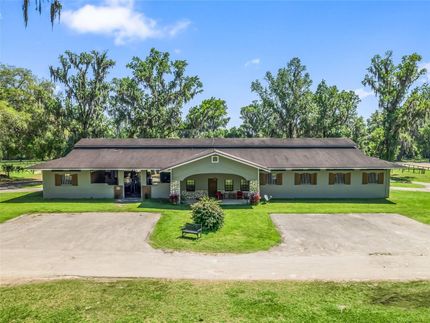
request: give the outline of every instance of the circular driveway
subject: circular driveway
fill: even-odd
[[[0,225],[0,278],[2,283],[51,278],[70,277],[152,277],[161,278],[251,280],[257,279],[330,280],[395,280],[430,279],[430,226],[393,214],[275,214],[271,217],[282,233],[283,243],[269,251],[245,254],[206,254],[162,251],[151,247],[146,241],[160,215],[148,213],[82,213],[78,214],[48,214],[23,216]]]

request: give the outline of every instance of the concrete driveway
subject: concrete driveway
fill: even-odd
[[[0,224],[0,279],[3,284],[30,280],[73,277],[142,277],[200,279],[239,279],[348,280],[395,280],[430,279],[430,227],[399,215],[385,214],[331,214],[325,215],[305,214],[272,215],[272,219],[281,231],[283,238],[282,244],[269,251],[246,254],[205,254],[163,251],[154,249],[147,243],[148,235],[159,218],[159,214],[139,213],[85,213],[81,214],[49,214],[25,216]]]

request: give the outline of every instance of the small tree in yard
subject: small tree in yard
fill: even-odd
[[[1,167],[2,171],[5,173],[6,173],[7,178],[10,178],[10,173],[16,171],[16,167],[12,164],[3,164]]]
[[[224,220],[224,211],[220,206],[218,201],[214,199],[207,197],[203,197],[197,202],[191,205],[192,213],[192,218],[195,224],[202,224],[203,229],[210,231],[215,231],[219,229],[223,226]]]

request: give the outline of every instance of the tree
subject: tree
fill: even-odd
[[[53,80],[61,84],[64,89],[64,94],[62,101],[69,130],[71,134],[70,143],[73,144],[82,138],[87,138],[105,136],[109,133],[108,123],[106,119],[106,114],[111,86],[106,79],[115,62],[109,59],[106,52],[91,51],[90,53],[84,52],[77,54],[67,50],[64,54],[59,57],[60,63],[59,67],[50,66],[50,73]]]
[[[227,106],[225,100],[213,98],[203,100],[201,104],[190,109],[188,114],[184,123],[184,128],[183,132],[185,137],[189,137],[193,138],[198,137],[219,137],[225,129],[230,119],[227,112]]]
[[[252,91],[258,94],[263,108],[273,112],[274,116],[273,120],[274,124],[267,124],[277,136],[292,138],[301,136],[302,126],[308,122],[307,118],[309,113],[311,98],[312,94],[310,88],[312,82],[309,75],[306,71],[306,67],[302,65],[299,58],[292,58],[285,68],[279,69],[276,77],[270,72],[266,72],[265,80],[268,86],[264,87],[259,80],[253,82],[251,86]]]
[[[48,0],[50,4],[50,19],[52,27],[56,18],[60,19],[60,17],[62,6],[61,2],[58,0]],[[30,0],[23,0],[22,8],[23,12],[23,16],[25,25],[27,28],[28,21],[29,19],[28,12],[30,4]],[[42,2],[45,0],[35,0],[35,6],[40,15],[42,11]]]
[[[404,121],[403,116],[408,114],[404,110],[408,109],[408,106],[404,104],[407,99],[410,90],[415,81],[420,77],[425,74],[426,70],[419,68],[418,64],[421,60],[421,56],[415,53],[407,56],[403,56],[400,64],[395,65],[392,58],[392,51],[387,51],[384,57],[377,55],[372,58],[371,65],[367,70],[368,71],[362,83],[366,86],[370,87],[378,98],[378,105],[381,116],[383,135],[380,157],[389,160],[394,160],[399,144],[399,137]],[[415,120],[408,120],[409,124]]]
[[[426,83],[421,86],[414,89],[409,96],[403,106],[401,118],[403,122],[402,129],[400,136],[400,144],[401,148],[397,157],[398,161],[404,158],[411,158],[430,157],[430,137],[427,130],[430,125],[430,85]],[[413,120],[413,123],[408,121]]]
[[[0,65],[0,100],[2,101],[0,116],[1,121],[0,134],[6,133],[0,141],[3,141],[2,148],[4,157],[9,158],[45,158],[57,156],[60,152],[61,146],[64,139],[60,132],[63,130],[57,127],[57,116],[53,115],[52,110],[57,104],[54,94],[54,85],[50,82],[38,79],[27,69],[13,67],[4,65]]]
[[[309,136],[326,138],[327,137],[351,137],[352,133],[351,131],[357,116],[357,107],[360,100],[358,96],[352,91],[339,91],[336,86],[328,86],[324,80],[318,85],[318,86],[313,98],[315,112],[314,110],[315,116],[311,122],[311,126],[309,130]]]
[[[277,131],[272,125],[277,122],[277,119],[273,112],[269,107],[265,106],[258,101],[254,101],[253,103],[247,106],[241,108],[240,112],[242,123],[240,129],[244,137],[269,137],[276,136]]]
[[[174,136],[180,129],[182,122],[181,115],[183,106],[202,91],[202,84],[197,76],[186,76],[187,61],[181,60],[171,61],[169,53],[157,51],[154,47],[144,61],[136,56],[127,66],[132,72],[132,76],[114,80],[114,93],[111,98],[112,106],[110,112],[113,117],[117,135],[124,137],[164,138]]]

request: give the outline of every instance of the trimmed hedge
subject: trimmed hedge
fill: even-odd
[[[219,229],[223,226],[224,222],[224,211],[220,206],[218,201],[214,199],[207,197],[202,197],[200,200],[191,205],[193,222],[197,224],[202,224],[203,230],[210,231],[215,231]]]

